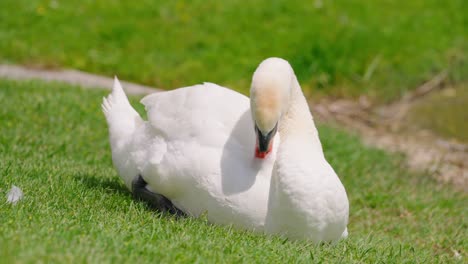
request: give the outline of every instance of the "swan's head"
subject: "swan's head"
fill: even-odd
[[[288,110],[292,79],[294,75],[292,68],[288,62],[279,58],[270,58],[263,61],[256,70],[253,76],[250,94],[251,110],[254,123],[257,140],[255,153],[257,158],[265,158],[271,151],[274,137],[277,133],[278,125],[282,116]]]

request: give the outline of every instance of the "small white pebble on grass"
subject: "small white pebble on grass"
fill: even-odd
[[[17,203],[19,200],[23,198],[23,194],[22,190],[18,187],[14,185],[12,185],[12,187],[7,196],[7,202],[13,204],[13,205]]]

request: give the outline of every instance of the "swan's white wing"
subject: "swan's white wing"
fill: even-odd
[[[216,202],[213,198],[222,199],[227,186],[223,186],[222,174],[228,178],[236,178],[231,174],[239,174],[238,178],[247,177],[245,165],[253,158],[255,139],[255,135],[250,114],[250,103],[248,98],[238,93],[211,83],[206,84],[183,88],[172,91],[150,95],[142,99],[147,111],[149,125],[145,134],[149,135],[141,144],[147,144],[147,152],[141,157],[152,157],[142,161],[141,169],[144,178],[153,190],[173,199],[173,202],[177,203],[178,192],[184,192],[184,196],[191,196],[186,192],[194,192],[193,196],[201,197],[193,202],[199,203],[204,200],[201,196],[206,195],[206,202]],[[196,212],[197,205],[188,205],[186,199],[184,207]],[[146,138],[141,135],[137,138]]]
[[[239,119],[241,114],[249,110],[249,99],[245,96],[223,87],[210,83],[182,88],[172,91],[153,94],[145,97],[140,101],[145,105],[148,116],[148,121],[154,129],[168,139],[173,140],[186,140],[190,138],[196,138],[200,144],[204,145],[217,147],[224,142],[231,132]],[[246,133],[245,139],[250,139],[251,133]],[[242,136],[245,134],[241,134],[237,136]],[[251,129],[253,134],[253,126]]]

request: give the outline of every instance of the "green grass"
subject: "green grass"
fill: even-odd
[[[450,187],[438,185],[426,176],[412,174],[401,168],[401,157],[389,155],[381,151],[365,147],[354,137],[325,126],[319,128],[327,158],[341,177],[349,195],[351,207],[348,239],[335,245],[314,246],[304,242],[292,242],[279,238],[237,231],[227,227],[212,226],[202,219],[178,219],[150,211],[142,204],[133,200],[112,167],[106,124],[100,109],[101,98],[106,92],[97,90],[65,89],[66,85],[35,82],[0,81],[0,200],[0,247],[0,258],[2,263],[23,262],[84,262],[105,263],[160,262],[219,263],[256,262],[260,263],[315,262],[423,263],[454,262],[454,249],[467,258],[467,195],[453,191]],[[26,195],[15,207],[6,203],[5,196],[12,184],[19,186]]]
[[[466,108],[468,100],[468,83],[463,83],[458,86],[446,89],[432,94],[426,98],[424,98],[413,107],[409,115],[409,123],[420,128],[431,130],[446,138],[453,139],[463,142],[468,143],[468,112]]]
[[[449,70],[452,83],[468,79],[467,58],[467,2],[463,0],[440,1],[428,0],[363,1],[359,0],[273,1],[264,0],[244,1],[137,1],[72,1],[2,0],[0,4],[0,61],[42,67],[69,67],[109,75],[117,74],[122,78],[163,88],[173,88],[207,81],[216,82],[246,93],[254,69],[263,58],[274,56],[283,57],[290,61],[309,93],[352,96],[364,93],[381,100],[397,99],[403,92],[416,87],[442,70]]]

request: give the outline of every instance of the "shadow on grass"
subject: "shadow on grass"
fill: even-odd
[[[81,173],[73,176],[75,180],[83,184],[87,187],[93,189],[100,189],[110,193],[131,197],[131,193],[123,184],[118,181],[117,177],[114,179],[109,179],[101,177]]]
[[[106,192],[110,194],[115,194],[127,197],[129,197],[138,203],[144,204],[147,209],[161,216],[174,217],[175,219],[184,218],[186,217],[185,213],[177,209],[175,212],[166,210],[162,211],[156,208],[152,202],[147,200],[135,199],[130,191],[117,179],[109,179],[102,177],[96,176],[88,174],[81,173],[73,176],[76,181],[86,186],[87,188],[104,190]],[[169,202],[171,207],[172,203]]]

